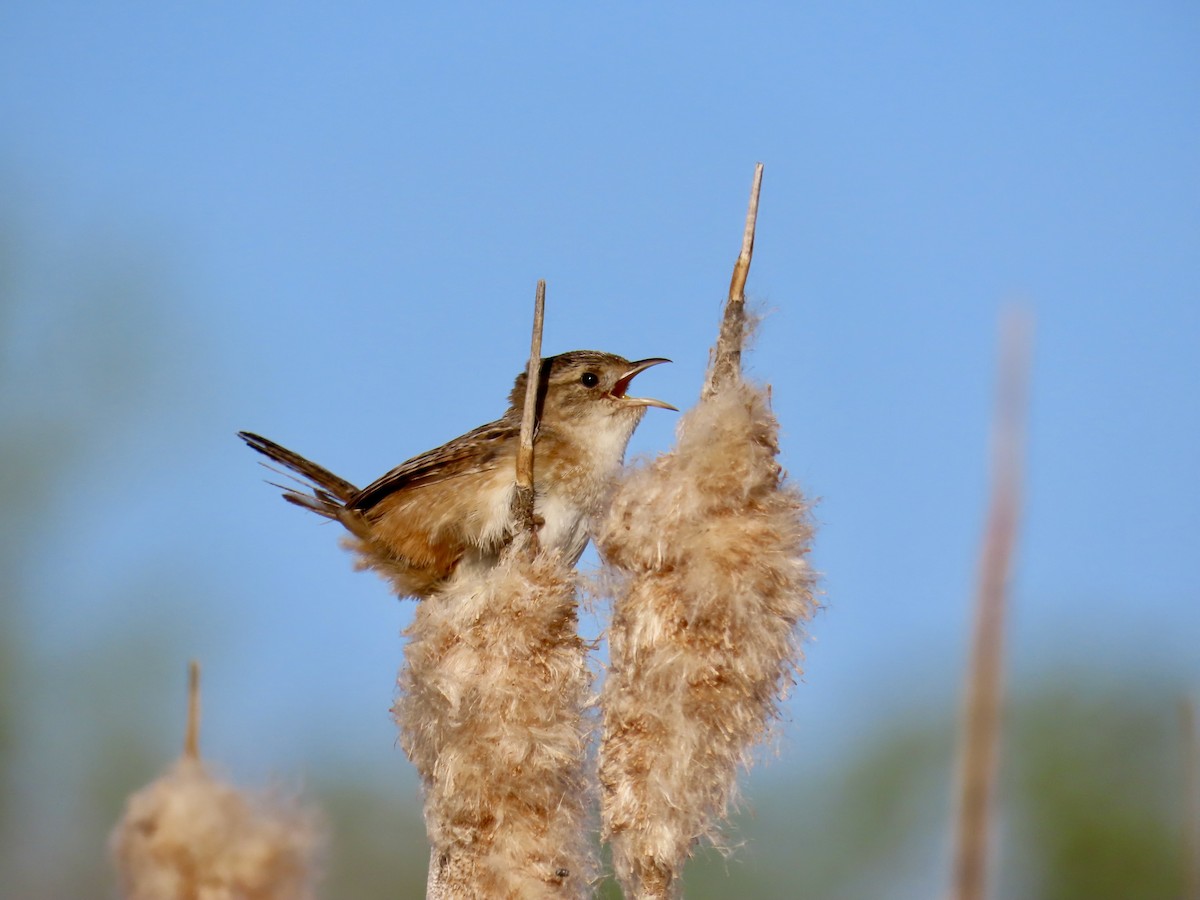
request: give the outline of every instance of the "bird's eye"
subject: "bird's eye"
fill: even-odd
[[[599,378],[594,372],[584,372],[579,381],[585,386],[590,388],[596,386],[599,382]]]

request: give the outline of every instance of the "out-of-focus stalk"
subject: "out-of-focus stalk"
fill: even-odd
[[[993,437],[993,487],[981,555],[974,625],[959,741],[959,779],[951,895],[957,900],[983,900],[986,894],[993,798],[1001,729],[1004,620],[1011,563],[1017,535],[1029,356],[1029,324],[1025,317],[1012,312],[1003,323],[998,389]]]

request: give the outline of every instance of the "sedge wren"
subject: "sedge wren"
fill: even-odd
[[[396,573],[394,580],[405,594],[420,598],[437,589],[461,564],[492,565],[511,538],[511,507],[515,486],[515,468],[527,375],[518,375],[502,417],[403,463],[361,490],[320,466],[256,434],[240,431],[239,436],[253,449],[289,469],[305,481],[305,490],[285,489],[284,500],[338,522],[387,551]],[[648,406],[677,409],[660,400],[628,396],[630,381],[645,369],[670,360],[653,358],[632,362],[611,353],[581,350],[541,359],[535,438],[534,517],[541,546],[561,551],[573,566],[589,539],[590,525],[610,481],[622,463],[626,445]]]

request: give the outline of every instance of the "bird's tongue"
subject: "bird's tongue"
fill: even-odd
[[[633,379],[639,372],[636,370],[621,377],[615,384],[611,391],[612,396],[619,399],[625,396]]]

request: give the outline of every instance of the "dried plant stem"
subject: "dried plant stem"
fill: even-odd
[[[584,713],[591,687],[585,645],[578,635],[574,572],[558,552],[537,552],[533,503],[533,452],[545,286],[538,284],[520,454],[515,475],[520,490],[513,506],[516,535],[497,565],[489,569],[462,567],[447,585],[419,604],[409,637],[395,712],[403,746],[425,785],[425,819],[431,846],[427,899],[583,898],[594,868],[585,837],[587,789],[584,765],[589,729]]]
[[[770,410],[768,390],[740,379],[740,356],[745,325],[744,288],[751,257],[762,165],[757,166],[744,238],[701,401],[680,423],[675,448],[645,467],[629,471],[618,486],[598,543],[606,563],[617,571],[613,618],[609,632],[611,664],[601,697],[602,723],[599,774],[604,835],[612,845],[616,874],[627,896],[651,900],[677,896],[683,865],[698,839],[719,839],[719,828],[736,790],[736,776],[779,713],[778,702],[790,686],[799,661],[797,626],[815,611],[812,573],[804,559],[812,536],[804,497],[786,482],[778,462],[778,424]]]
[[[532,548],[536,546],[536,530],[534,526],[534,438],[536,427],[536,413],[539,383],[546,282],[540,279],[536,287],[534,320],[532,328],[530,357],[527,370],[527,384],[519,440],[518,454],[516,464],[516,489],[513,502],[514,514],[519,528],[529,535]]]
[[[711,359],[707,378],[702,397],[711,397],[726,381],[738,377],[745,332],[745,287],[752,259],[763,168],[763,164],[759,162],[755,167],[740,253],[734,267],[717,343]]]
[[[184,745],[184,756],[190,759],[199,760],[200,696],[200,667],[197,661],[193,660],[189,662],[188,675],[188,695],[187,720]]]
[[[983,540],[970,659],[959,741],[959,779],[952,894],[957,900],[982,900],[986,894],[990,826],[1001,722],[1004,620],[1008,582],[1017,533],[1028,366],[1028,321],[1014,313],[1004,321],[994,433],[992,496]]]
[[[1198,728],[1195,702],[1190,698],[1183,698],[1180,703],[1180,710],[1184,764],[1183,780],[1185,792],[1184,805],[1184,825],[1182,832],[1184,847],[1184,900],[1200,900],[1200,732]]]

